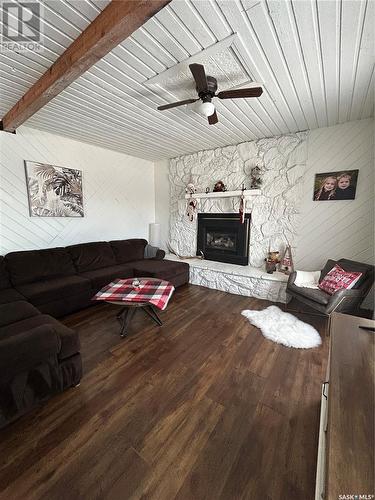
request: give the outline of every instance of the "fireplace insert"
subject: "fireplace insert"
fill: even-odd
[[[245,222],[241,224],[239,215],[234,213],[198,213],[197,255],[204,255],[204,259],[243,265],[248,265],[249,253],[250,221],[251,217],[250,213],[245,215]]]

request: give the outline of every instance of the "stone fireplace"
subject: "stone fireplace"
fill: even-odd
[[[241,224],[239,215],[234,213],[198,213],[198,220],[197,245],[197,256],[203,256],[207,260],[243,265],[248,265],[249,259],[250,223],[251,218],[250,214],[246,214],[244,223]]]
[[[250,296],[277,302],[286,302],[287,275],[281,273],[267,274],[264,267],[264,260],[270,249],[282,251],[286,245],[291,245],[294,260],[297,260],[296,236],[300,222],[300,209],[303,195],[303,178],[306,166],[307,150],[306,132],[302,132],[210,150],[202,151],[170,160],[170,246],[182,256],[195,256],[198,248],[203,248],[205,259],[193,258],[189,260],[190,272],[190,283],[241,295]],[[186,212],[185,186],[192,182],[199,193],[203,193],[220,179],[226,185],[229,192],[241,190],[242,184],[248,189],[251,170],[256,164],[261,170],[261,192],[246,199],[247,228],[241,241],[247,241],[247,254],[242,255],[242,262],[234,263],[234,259],[239,239],[235,232],[212,225],[219,214],[221,218],[230,216],[239,220],[240,197],[202,196],[197,198],[198,217],[191,221]],[[200,220],[205,220],[207,228],[204,236],[198,235]],[[177,256],[170,255],[166,258],[179,260]]]
[[[264,271],[264,260],[269,249],[283,251],[286,245],[291,245],[294,261],[298,258],[296,244],[296,236],[300,220],[300,209],[303,193],[302,189],[307,155],[306,132],[299,133],[259,140],[186,155],[170,160],[170,230],[169,241],[171,245],[180,255],[196,255],[198,234],[198,220],[190,221],[186,214],[185,186],[192,181],[199,193],[204,193],[207,187],[211,189],[218,180],[223,181],[229,191],[240,190],[243,183],[248,190],[251,169],[256,165],[261,169],[262,182],[260,195],[250,197],[246,203],[246,213],[251,215],[248,256],[248,264],[252,267]],[[200,214],[232,214],[238,217],[240,197],[230,198],[199,198],[197,209]]]

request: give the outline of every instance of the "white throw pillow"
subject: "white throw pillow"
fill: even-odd
[[[304,287],[309,288],[318,289],[319,280],[321,272],[322,271],[315,271],[311,272],[303,271],[298,271],[297,269],[296,274],[296,278],[294,282],[295,285],[299,287]]]

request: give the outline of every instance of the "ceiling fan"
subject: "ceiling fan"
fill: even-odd
[[[208,122],[210,125],[218,123],[218,119],[215,107],[212,102],[212,98],[217,97],[220,99],[226,99],[243,98],[258,97],[263,93],[263,89],[260,87],[245,88],[222,91],[216,94],[217,88],[217,81],[214,77],[206,75],[205,70],[203,65],[194,63],[189,65],[190,70],[194,78],[196,85],[196,89],[199,97],[196,99],[189,99],[169,104],[158,106],[158,110],[164,110],[193,103],[199,100],[203,101],[202,102],[199,107],[199,111],[208,118]]]

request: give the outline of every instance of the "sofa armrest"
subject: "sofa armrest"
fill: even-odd
[[[163,260],[165,256],[165,251],[159,248],[157,251],[155,258],[157,260]]]
[[[153,246],[149,244],[148,243],[145,247],[144,252],[144,258],[146,259],[161,260],[164,258],[165,254],[164,250],[161,249],[155,246]]]
[[[340,289],[334,293],[331,297],[327,306],[327,310],[330,312],[335,311],[347,311],[351,309],[359,306],[364,297],[363,291],[360,289]]]
[[[19,334],[14,335],[8,338],[0,339],[0,376],[2,379],[11,377],[18,372],[28,370],[50,356],[57,355],[61,348],[61,341],[55,328],[51,325],[42,325]]]
[[[337,290],[332,296],[332,298],[341,298],[345,296],[350,297],[360,297],[363,295],[363,291],[360,289],[339,289],[341,290]]]
[[[293,271],[289,276],[287,284],[287,287],[293,284],[294,284],[297,274],[296,271]]]

